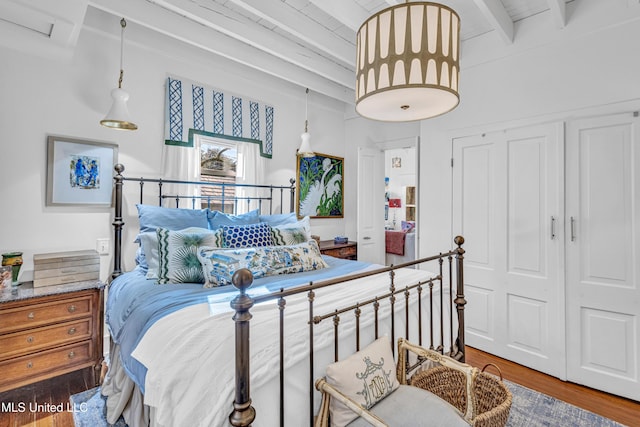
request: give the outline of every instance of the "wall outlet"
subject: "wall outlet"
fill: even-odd
[[[97,251],[99,255],[107,255],[109,254],[110,246],[110,239],[108,238],[100,238],[102,239],[97,239],[96,247],[96,251]]]

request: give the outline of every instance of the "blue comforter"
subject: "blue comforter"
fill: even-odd
[[[230,301],[238,292],[232,285],[207,289],[201,284],[174,284],[158,285],[154,279],[146,279],[144,269],[138,268],[120,276],[110,284],[106,308],[106,322],[112,338],[120,347],[120,359],[125,370],[144,393],[146,368],[130,355],[146,331],[159,319],[180,309],[191,305],[209,302]],[[307,272],[267,277],[257,279],[248,293],[255,294],[286,289],[314,281],[324,280],[347,275],[371,265],[367,263],[344,260],[323,255],[324,260],[329,264],[329,268]]]

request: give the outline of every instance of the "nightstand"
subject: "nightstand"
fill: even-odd
[[[103,283],[96,280],[35,288],[31,281],[14,287],[0,289],[0,373],[0,392],[12,389],[77,370],[92,367],[93,382],[97,385],[103,356]]]
[[[350,241],[346,243],[342,244],[337,244],[332,240],[325,240],[319,242],[320,252],[324,255],[332,256],[338,258],[354,260],[357,260],[357,242]]]

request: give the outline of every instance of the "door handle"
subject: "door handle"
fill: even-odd
[[[362,238],[364,239],[362,240],[371,240],[371,237],[367,236]]]
[[[571,240],[572,242],[575,241],[576,237],[575,232],[575,219],[572,215],[572,217],[570,217],[570,226]]]
[[[551,240],[554,240],[556,236],[555,231],[555,217],[553,216],[551,216]]]

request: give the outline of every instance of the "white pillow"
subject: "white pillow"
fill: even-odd
[[[400,386],[396,376],[396,365],[394,360],[389,337],[385,335],[381,337],[368,346],[345,359],[329,365],[326,372],[326,381],[345,395],[367,409],[372,407]],[[330,414],[333,427],[344,427],[359,416],[335,399],[331,399],[330,408]]]
[[[274,226],[272,226],[272,234],[274,245],[292,245],[308,241],[312,239],[311,235],[310,222],[309,216],[305,216],[302,220],[292,223]]]

